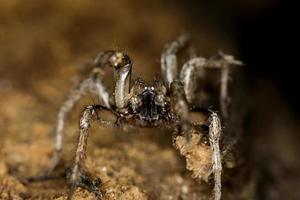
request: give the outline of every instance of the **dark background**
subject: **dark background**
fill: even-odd
[[[197,1],[192,0],[187,3],[181,3],[188,11],[189,17],[195,28],[202,29],[201,25],[197,21],[205,12],[207,19],[221,27],[223,31],[232,34],[236,40],[238,47],[238,52],[246,65],[246,75],[250,89],[255,90],[256,82],[261,79],[266,79],[270,81],[285,99],[286,103],[290,105],[294,113],[299,117],[300,108],[299,103],[300,98],[298,86],[299,86],[298,79],[299,79],[298,70],[299,63],[297,61],[298,46],[296,42],[298,38],[296,31],[298,23],[296,15],[297,15],[296,7],[292,2],[276,0],[252,1]],[[205,6],[203,10],[199,11],[200,6]]]
[[[239,46],[243,59],[252,67],[247,68],[247,72],[249,81],[251,83],[260,78],[264,78],[269,79],[286,99],[286,103],[290,105],[295,114],[299,115],[299,96],[298,69],[299,64],[298,64],[296,59],[297,49],[296,41],[299,41],[296,34],[297,24],[295,14],[292,10],[292,4],[288,1],[275,1],[272,5],[264,11],[259,12],[248,15],[244,13],[237,13],[232,16],[236,30],[236,35],[238,39]]]

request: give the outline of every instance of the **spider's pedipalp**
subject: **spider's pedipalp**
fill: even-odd
[[[115,97],[115,102],[117,107],[120,108],[124,107],[126,104],[127,96],[129,92],[131,73],[131,63],[130,58],[126,55],[122,53],[115,51],[106,51],[102,53],[99,53],[94,61],[94,67],[89,77],[82,81],[71,90],[66,100],[60,108],[58,113],[56,127],[55,132],[56,136],[55,143],[55,151],[53,156],[47,168],[44,173],[45,176],[49,176],[52,172],[58,163],[60,159],[61,155],[64,132],[64,126],[66,117],[71,111],[77,102],[88,92],[90,92],[98,96],[100,101],[106,108],[110,108],[109,97],[110,95],[101,80],[100,75],[105,67],[108,66],[114,67],[116,76]]]
[[[184,34],[182,35],[181,35],[172,42],[166,45],[161,56],[161,69],[163,78],[165,83],[168,88],[170,88],[171,83],[177,78],[178,73],[177,64],[177,60],[176,53],[186,45],[188,40],[188,35]]]
[[[127,105],[128,101],[128,96],[130,89],[131,76],[132,64],[131,60],[129,56],[121,52],[117,51],[109,50],[110,51],[106,51],[103,53],[99,53],[94,61],[93,60],[94,65],[99,66],[97,67],[103,68],[107,66],[113,68],[115,84],[114,95],[115,104],[117,108],[123,108]]]
[[[128,97],[130,90],[131,74],[132,64],[130,58],[126,55],[123,54],[119,55],[124,57],[121,59],[126,59],[126,61],[124,64],[122,63],[117,64],[116,68],[115,66],[116,76],[115,95],[115,101],[117,108],[123,108],[127,105],[128,101]]]

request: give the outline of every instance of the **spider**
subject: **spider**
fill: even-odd
[[[226,119],[227,115],[228,97],[227,91],[230,66],[243,64],[232,57],[221,52],[217,56],[207,59],[203,57],[194,56],[185,63],[179,73],[176,54],[187,45],[188,39],[188,35],[181,35],[172,42],[167,44],[164,49],[161,56],[161,63],[162,77],[154,80],[150,85],[141,79],[131,81],[132,62],[129,56],[119,51],[106,51],[99,53],[93,62],[93,66],[88,78],[84,79],[74,88],[70,92],[66,100],[61,107],[58,113],[56,128],[56,135],[55,152],[44,175],[49,176],[60,161],[63,141],[65,119],[67,115],[78,101],[88,92],[95,94],[99,97],[101,103],[87,106],[82,111],[79,122],[79,137],[74,162],[70,171],[67,176],[67,180],[69,187],[68,199],[72,199],[73,193],[77,187],[81,187],[95,194],[97,198],[102,196],[102,191],[99,189],[101,184],[101,179],[92,179],[84,169],[84,164],[86,156],[87,140],[89,135],[91,123],[95,120],[103,126],[121,127],[123,125],[127,124],[138,127],[161,127],[173,130],[176,133],[183,132],[188,143],[190,139],[190,130],[196,128],[199,123],[195,122],[190,119],[190,115],[205,112],[207,116],[206,121],[209,134],[209,143],[212,153],[212,158],[211,162],[214,184],[213,195],[215,200],[221,199],[221,181],[222,163],[219,143],[222,131],[220,118]],[[221,71],[220,76],[221,82],[219,92],[221,116],[209,109],[203,108],[199,109],[193,102],[198,99],[196,89],[199,84],[197,77],[204,78],[206,69],[216,69]],[[108,69],[112,69],[114,73],[115,86],[113,94],[109,93],[106,86],[101,79],[101,75]],[[113,122],[104,120],[101,116],[103,111],[107,111],[116,116],[116,121]]]

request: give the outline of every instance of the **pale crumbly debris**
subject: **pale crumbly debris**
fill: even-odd
[[[222,132],[220,119],[216,113],[212,112],[210,116],[209,123],[209,146],[201,143],[202,134],[191,134],[191,138],[190,142],[187,142],[185,137],[181,136],[176,137],[175,142],[175,147],[179,150],[181,155],[185,156],[186,160],[186,168],[191,171],[193,178],[197,178],[203,181],[208,182],[211,174],[215,175],[214,176],[214,200],[221,200],[221,191],[222,185],[221,181],[222,169],[222,164],[220,148],[219,144]]]
[[[191,138],[189,144],[184,136],[180,136],[176,137],[175,142],[175,146],[179,151],[181,155],[185,156],[186,160],[186,168],[192,172],[192,174],[193,178],[197,178],[203,181],[207,182],[209,181],[209,177],[212,173],[213,168],[212,167],[212,152],[210,147],[206,145],[199,145],[202,135],[192,133]]]

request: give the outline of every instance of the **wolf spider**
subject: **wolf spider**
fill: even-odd
[[[56,128],[56,139],[55,152],[44,176],[49,176],[57,165],[61,157],[62,143],[64,134],[63,130],[66,116],[72,109],[77,102],[88,92],[95,94],[99,97],[101,104],[89,105],[84,108],[81,114],[79,124],[79,138],[76,151],[74,163],[67,177],[69,188],[68,199],[72,199],[73,193],[77,187],[81,187],[95,194],[96,198],[102,196],[102,191],[98,188],[101,183],[101,179],[92,180],[88,174],[83,168],[86,156],[87,141],[92,121],[97,120],[101,125],[106,126],[119,127],[125,124],[132,125],[138,127],[162,127],[174,130],[175,133],[183,132],[188,142],[190,139],[190,130],[200,124],[190,120],[190,114],[206,111],[207,117],[206,122],[209,134],[209,143],[212,153],[212,159],[211,163],[214,183],[214,199],[217,200],[221,198],[221,178],[222,164],[219,143],[222,131],[220,118],[216,112],[203,108],[200,109],[193,103],[197,97],[195,90],[199,84],[195,77],[205,78],[206,69],[220,69],[220,92],[219,96],[220,100],[221,118],[226,119],[227,115],[228,96],[227,91],[230,66],[235,65],[240,65],[242,62],[235,60],[231,55],[226,55],[220,52],[218,56],[209,59],[194,56],[184,64],[179,74],[177,67],[177,52],[181,49],[186,46],[188,39],[187,35],[181,35],[174,41],[166,45],[161,56],[161,60],[162,80],[158,79],[151,84],[147,84],[143,80],[138,79],[132,83],[131,79],[132,63],[129,56],[121,52],[115,51],[106,51],[99,54],[93,62],[93,68],[88,78],[84,79],[74,88],[70,92],[66,100],[61,107],[58,114]],[[113,69],[115,80],[114,94],[110,94],[101,79],[101,75],[109,68]],[[117,120],[113,122],[103,120],[100,115],[102,111],[108,111],[115,115]]]

